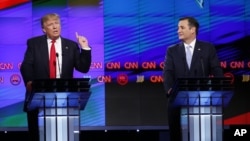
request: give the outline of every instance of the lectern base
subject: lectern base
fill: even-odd
[[[39,122],[39,135],[40,141],[79,141],[80,139],[79,140],[80,134],[79,136],[80,130],[80,114],[78,109],[70,108],[47,108],[44,110],[45,109],[40,109],[39,118],[38,116]]]
[[[218,106],[214,107],[200,106],[201,107],[196,106],[198,107],[182,107],[181,114],[182,135],[182,141],[223,141],[223,122],[222,111],[222,107]]]

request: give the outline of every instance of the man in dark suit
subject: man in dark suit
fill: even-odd
[[[37,118],[38,110],[27,111],[26,106],[28,98],[32,89],[32,81],[36,79],[64,78],[68,79],[73,77],[74,68],[78,71],[86,74],[89,70],[91,62],[91,49],[88,44],[88,40],[83,36],[81,36],[76,33],[76,37],[79,43],[73,41],[62,37],[61,34],[61,24],[59,15],[53,13],[45,15],[41,19],[42,31],[46,34],[41,36],[35,37],[27,40],[27,49],[24,56],[24,59],[21,65],[21,72],[26,89],[26,92],[24,106],[24,111],[27,112],[27,116],[30,140],[35,141],[39,141],[38,120]],[[49,62],[52,57],[50,57],[52,45],[53,43],[54,54],[56,54],[56,58],[52,64],[54,67],[55,76],[50,74],[51,67]],[[79,49],[78,43],[80,45]]]
[[[199,23],[195,18],[191,17],[184,17],[179,19],[178,28],[178,34],[179,38],[182,42],[172,46],[168,47],[166,55],[164,62],[163,76],[163,80],[164,88],[166,92],[168,99],[169,103],[168,110],[168,117],[170,136],[171,141],[181,141],[182,139],[181,133],[180,114],[180,107],[174,107],[172,103],[173,101],[173,95],[171,95],[172,87],[177,79],[177,78],[200,77],[223,77],[223,72],[220,66],[219,60],[217,56],[215,47],[211,43],[203,41],[197,40],[197,36],[199,28]],[[190,63],[188,62],[190,58]]]

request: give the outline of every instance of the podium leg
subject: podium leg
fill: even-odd
[[[189,106],[185,107],[182,107],[181,112],[181,116],[182,136],[182,141],[222,141],[223,139],[223,134],[222,107],[218,106],[193,106],[187,107]]]
[[[40,141],[79,141],[80,125],[80,113],[78,108],[41,108],[40,111],[38,119],[39,119],[39,125]]]

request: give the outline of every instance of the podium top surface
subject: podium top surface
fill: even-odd
[[[232,79],[230,78],[222,77],[224,78],[179,78],[176,82],[173,88],[174,100],[174,105],[179,106],[226,106],[229,102],[233,94],[234,88]]]
[[[34,80],[32,84],[32,92],[29,98],[28,99],[28,103],[29,103],[27,108],[30,110],[38,108],[63,108],[74,107],[78,107],[82,110],[84,108],[90,96],[91,92],[89,91],[90,87],[90,79],[88,78],[78,78],[76,79],[44,79]]]
[[[206,77],[203,77],[199,78],[178,78],[174,85],[173,89],[178,91],[182,90],[189,91],[217,91],[232,90],[234,89],[233,82],[232,78],[224,77],[214,77],[210,78]]]
[[[34,93],[41,92],[88,92],[90,88],[90,78],[76,78],[72,79],[42,79],[34,80],[32,84],[32,88]]]

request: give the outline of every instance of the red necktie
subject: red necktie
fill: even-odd
[[[51,48],[50,51],[50,78],[56,78],[56,58],[55,45],[54,46],[55,40],[50,41],[52,42]]]

